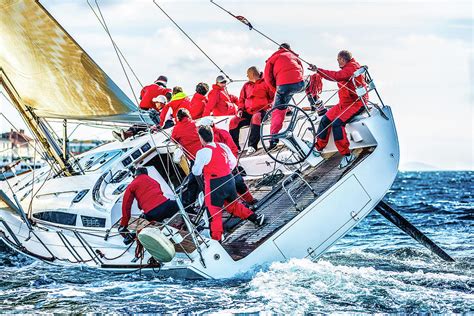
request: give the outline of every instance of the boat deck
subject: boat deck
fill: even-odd
[[[366,148],[360,150],[355,162],[348,168],[340,170],[338,166],[341,158],[340,154],[335,154],[322,162],[315,168],[311,168],[303,172],[302,176],[309,184],[313,188],[314,192],[298,177],[288,182],[288,186],[292,186],[291,194],[294,200],[298,202],[296,208],[281,184],[285,180],[281,180],[275,188],[269,187],[262,187],[256,190],[252,189],[253,184],[249,183],[250,191],[259,200],[270,193],[270,197],[263,201],[259,206],[256,212],[265,214],[266,222],[262,227],[257,227],[252,223],[248,221],[239,221],[224,238],[222,245],[234,260],[238,260],[244,258],[269,238],[282,227],[299,214],[299,210],[303,210],[307,207],[319,196],[334,185],[343,175],[352,169],[363,160],[372,152],[374,148]]]

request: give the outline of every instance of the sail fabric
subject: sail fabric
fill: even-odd
[[[85,52],[46,10],[41,4],[34,0],[1,0],[0,5],[0,66],[5,74],[12,83],[25,104],[33,108],[35,113],[40,117],[53,118],[69,118],[78,119],[102,116],[109,117],[136,111],[137,107],[123,92]]]

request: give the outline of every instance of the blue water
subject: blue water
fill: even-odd
[[[198,281],[166,280],[137,274],[117,275],[98,271],[60,268],[35,261],[10,251],[4,245],[0,245],[0,313],[18,312],[133,313],[167,312],[172,313],[248,313],[263,312],[288,314],[342,312],[416,312],[449,313],[474,312],[474,213],[473,172],[425,172],[421,173],[400,173],[387,198],[388,202],[456,259],[456,263],[446,263],[435,257],[389,223],[376,212],[372,212],[363,222],[322,257],[317,260],[294,260],[269,266],[248,274],[245,278],[221,281]]]

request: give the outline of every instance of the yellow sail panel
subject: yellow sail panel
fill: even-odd
[[[44,117],[67,118],[74,118],[78,119],[99,116],[109,116],[131,112],[138,109],[133,103],[82,49],[48,12],[36,0],[0,0],[0,66],[8,78],[12,83],[25,104],[33,108],[38,116]]]

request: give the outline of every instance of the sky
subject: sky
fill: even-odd
[[[413,169],[424,165],[443,170],[474,170],[474,152],[473,113],[474,101],[473,8],[470,1],[231,1],[215,0],[236,15],[243,15],[258,29],[278,42],[289,42],[302,57],[321,68],[337,70],[336,55],[342,49],[350,50],[357,61],[368,66],[384,102],[392,107],[399,137],[401,156],[401,169]],[[114,39],[143,83],[151,83],[159,74],[167,74],[170,86],[182,86],[187,93],[192,94],[196,83],[201,81],[213,83],[220,71],[194,47],[150,0],[97,0]],[[246,69],[253,64],[263,69],[265,61],[276,48],[274,44],[248,28],[205,0],[181,1],[157,1],[232,79],[245,79]],[[85,0],[42,0],[41,2],[89,54],[133,101],[132,94],[109,39],[90,9]],[[110,132],[79,131],[73,136],[88,138],[110,137]],[[17,118],[4,98],[0,98],[0,110],[17,123]],[[243,83],[231,83],[230,91],[237,95]],[[133,89],[137,94],[141,86],[134,80]],[[324,82],[324,89],[334,89],[334,84]],[[6,123],[0,119],[0,130],[8,129]]]

